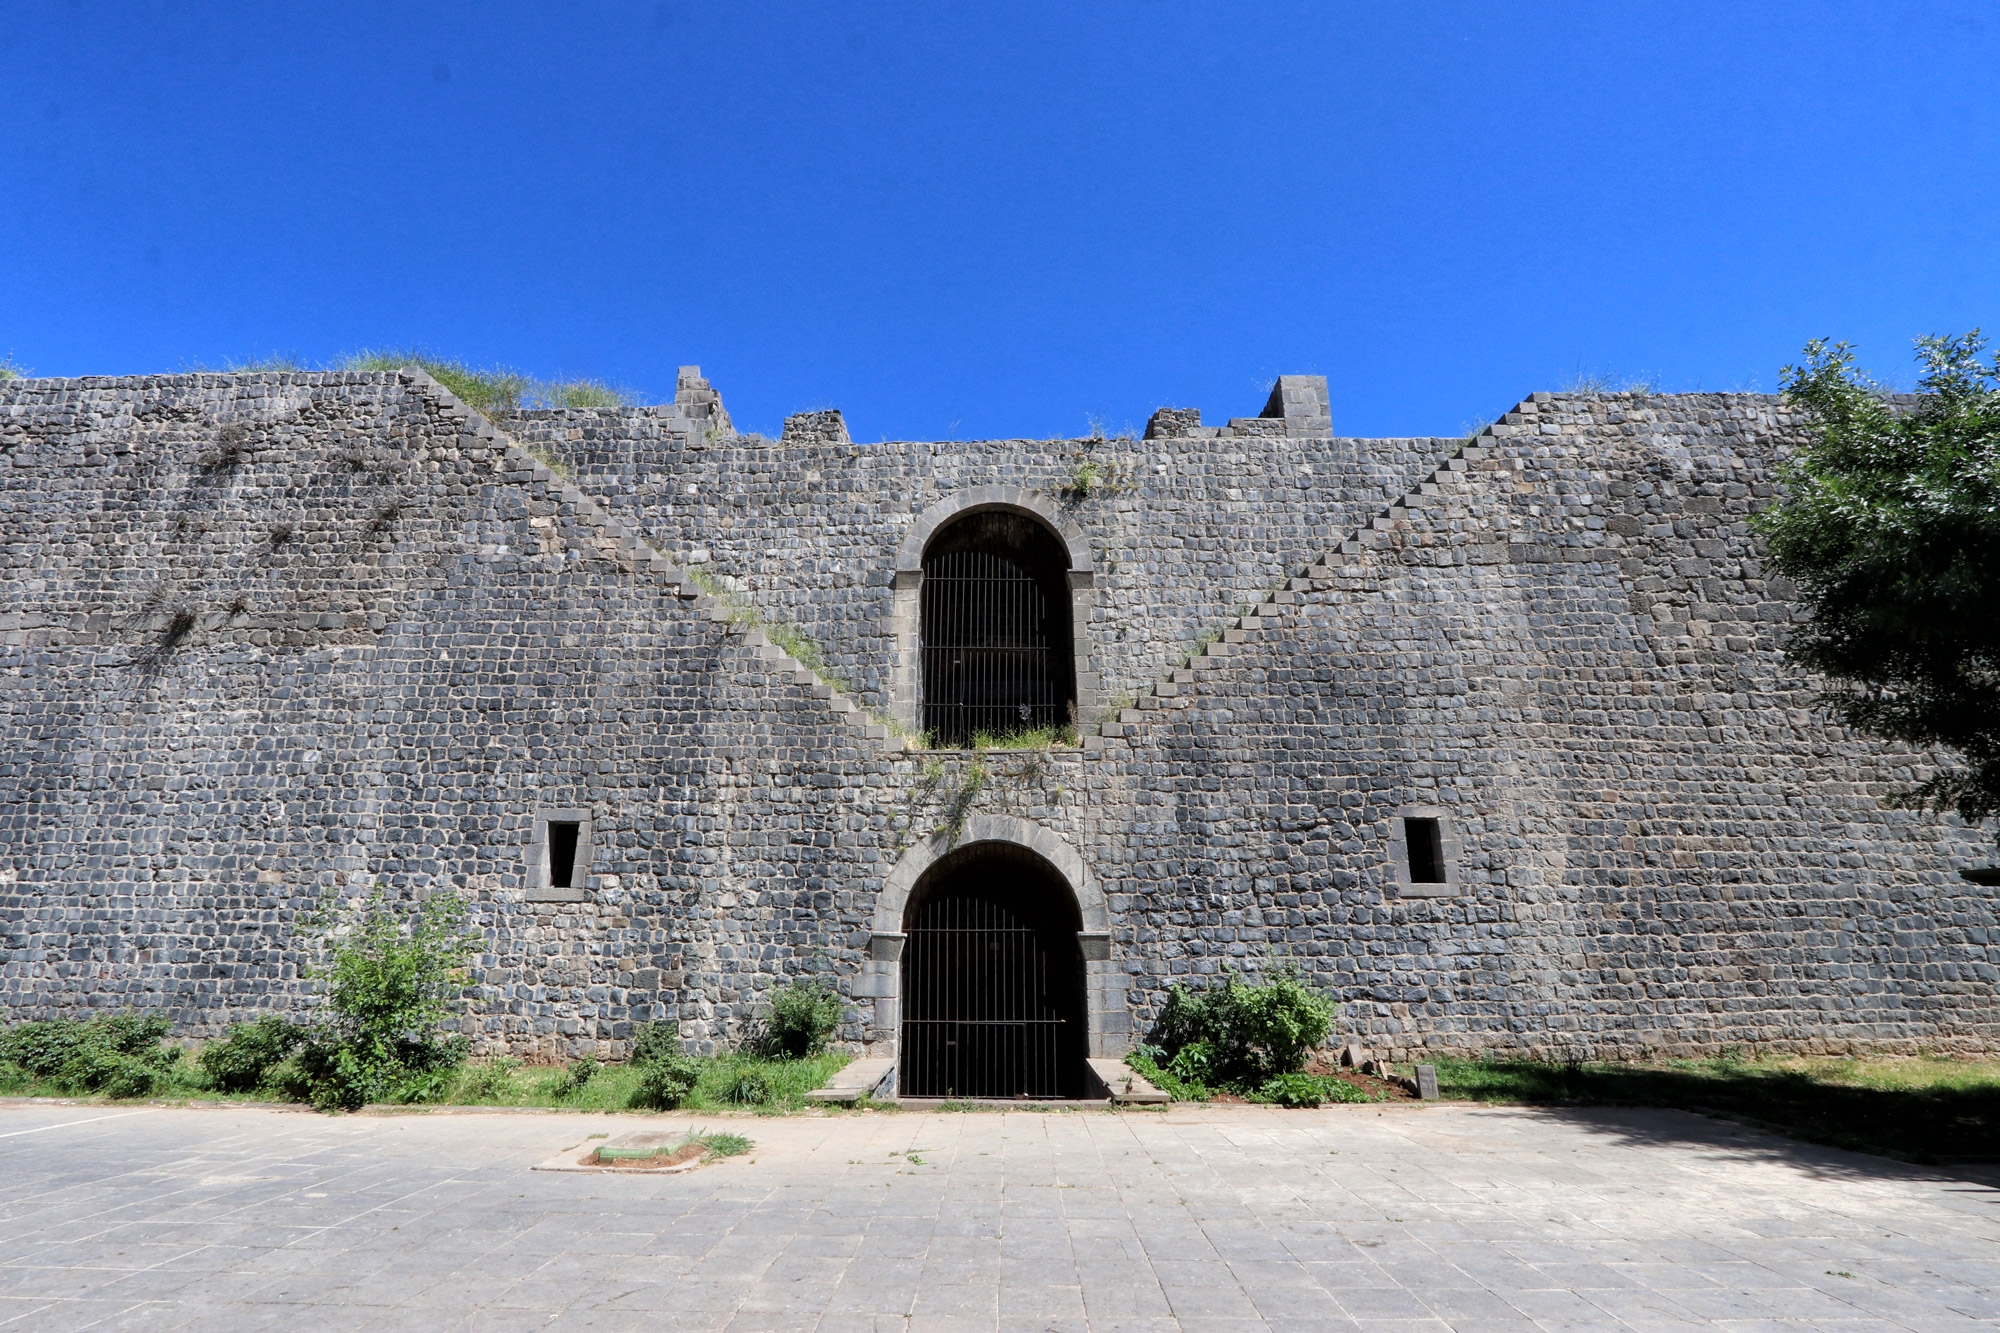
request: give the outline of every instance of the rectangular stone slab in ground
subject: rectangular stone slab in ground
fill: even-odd
[[[596,1148],[596,1155],[601,1159],[639,1159],[668,1155],[688,1141],[685,1134],[660,1131],[641,1131],[622,1135]]]
[[[691,1126],[682,1128],[634,1130],[608,1139],[598,1136],[570,1146],[532,1167],[538,1171],[620,1174],[669,1174],[693,1170],[704,1163],[707,1154],[698,1152],[677,1163],[669,1160],[678,1148],[690,1143],[695,1132]],[[650,1165],[651,1158],[667,1162],[658,1166]]]

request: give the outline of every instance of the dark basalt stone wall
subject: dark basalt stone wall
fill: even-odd
[[[1346,1030],[1389,1050],[1691,1051],[1749,1042],[1806,1050],[2000,1047],[2000,911],[1956,869],[1992,858],[1985,834],[1883,807],[1881,796],[1927,773],[1928,758],[1830,728],[1780,654],[1791,590],[1765,576],[1748,523],[1797,424],[1767,396],[1534,397],[1473,441],[1361,441],[1255,433],[1138,440],[851,445],[834,422],[776,443],[673,428],[665,413],[544,413],[489,426],[419,375],[264,374],[8,382],[0,391],[0,998],[15,1016],[159,1005],[195,1034],[260,1011],[309,1008],[297,922],[327,894],[458,892],[473,900],[484,941],[468,1025],[486,1047],[537,1056],[616,1052],[637,1019],[673,1019],[693,1046],[732,1041],[782,978],[824,974],[853,997],[847,1040],[893,1042],[892,946],[876,908],[898,867],[949,842],[955,798],[1063,841],[1105,904],[1099,1041],[1115,1051],[1173,981],[1290,962],[1340,995]],[[976,485],[1034,494],[1085,537],[1096,576],[1085,637],[1103,685],[1081,749],[982,757],[911,752],[870,713],[894,708],[895,553],[923,512]],[[589,813],[589,878],[567,897],[536,889],[536,815],[556,808]],[[1455,882],[1435,889],[1403,882],[1394,821],[1419,809],[1445,819]],[[742,614],[746,607],[812,634],[850,690],[829,688]],[[1076,492],[1075,469],[1094,458],[1115,482]]]

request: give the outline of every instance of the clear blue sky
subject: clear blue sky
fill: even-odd
[[[663,398],[680,363],[701,363],[742,427],[774,430],[786,412],[839,405],[857,438],[1078,434],[1089,416],[1138,425],[1160,404],[1200,406],[1209,421],[1256,412],[1275,373],[1325,373],[1342,434],[1448,434],[1586,370],[1657,378],[1665,389],[1764,388],[1812,335],[1854,339],[1870,368],[1907,378],[1914,335],[2000,324],[2000,7],[1981,3],[1309,4],[1115,0],[1093,4],[531,3],[280,5],[13,0],[0,23],[6,186],[0,190],[0,353],[40,374],[154,372],[281,352],[316,363],[363,346],[416,343],[475,362],[605,378]]]

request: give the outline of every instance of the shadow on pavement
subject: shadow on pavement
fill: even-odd
[[[1943,1175],[1989,1183],[2000,1178],[2000,1085],[1982,1084],[1912,1088],[1887,1088],[1831,1084],[1800,1072],[1714,1062],[1689,1069],[1511,1061],[1440,1061],[1438,1069],[1443,1094],[1453,1099],[1560,1107],[1647,1107],[1685,1110],[1736,1120],[1808,1143],[1898,1159],[1919,1166],[1950,1168]],[[1851,1159],[1808,1153],[1816,1169]],[[1620,1132],[1639,1132],[1621,1123]]]

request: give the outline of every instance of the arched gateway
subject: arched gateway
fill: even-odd
[[[1021,819],[977,815],[953,846],[933,837],[910,851],[893,871],[878,902],[868,990],[876,998],[876,1049],[894,1043],[898,1093],[911,1097],[1075,1097],[1085,1092],[1087,1057],[1113,1055],[1125,1048],[1124,1007],[1110,968],[1104,904],[1075,851],[1052,833]]]

